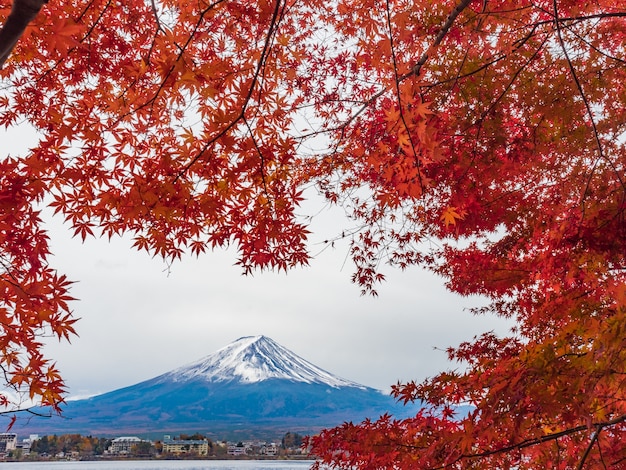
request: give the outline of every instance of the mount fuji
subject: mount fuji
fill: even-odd
[[[361,385],[338,377],[312,364],[265,336],[242,337],[227,346],[200,360],[162,375],[154,379],[164,382],[184,382],[203,381],[216,383],[223,382],[238,382],[242,384],[249,384],[274,379],[279,379],[310,384],[320,384],[332,387],[349,387],[366,388]]]
[[[419,407],[398,405],[392,397],[378,390],[338,377],[312,364],[265,336],[242,337],[214,353],[199,360],[138,384],[82,400],[68,401],[64,408],[63,417],[32,418],[25,424],[15,426],[16,432],[47,434],[75,433],[96,435],[151,434],[199,432],[220,438],[276,437],[288,431],[310,433],[348,421],[360,421],[366,418],[376,418],[385,413],[401,417],[414,415]]]

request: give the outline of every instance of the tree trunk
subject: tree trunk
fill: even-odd
[[[14,0],[10,14],[5,23],[0,31],[0,69],[2,67],[27,26],[37,15],[47,0]]]

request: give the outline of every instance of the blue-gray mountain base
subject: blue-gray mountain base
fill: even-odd
[[[198,432],[218,438],[249,438],[278,436],[287,432],[314,433],[324,428],[336,426],[348,421],[359,422],[366,418],[374,419],[385,413],[401,418],[413,415],[420,409],[418,405],[400,405],[390,396],[378,390],[343,379],[321,369],[264,336],[241,338],[201,360],[140,383],[86,399],[66,402],[62,417],[41,418],[36,417],[16,423],[14,433],[62,434],[73,433],[103,436],[133,434],[154,435]]]

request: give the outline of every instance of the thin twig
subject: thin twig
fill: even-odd
[[[582,470],[592,448],[599,437],[599,435],[603,428],[599,426],[594,432],[592,436],[590,441],[577,466],[577,470]]]
[[[422,175],[421,164],[416,147],[413,136],[406,121],[406,117],[404,112],[400,88],[400,79],[398,74],[398,70],[393,33],[389,0],[386,0],[386,8],[387,24],[389,32],[389,40],[395,78],[395,89],[401,121],[407,133],[409,141],[416,163],[418,180],[422,194],[424,191],[424,187]]]

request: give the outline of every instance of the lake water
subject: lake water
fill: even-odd
[[[312,465],[313,461],[284,461],[266,460],[262,461],[246,460],[203,461],[199,460],[191,461],[158,460],[142,461],[132,461],[89,461],[51,462],[0,462],[0,470],[306,470]]]

